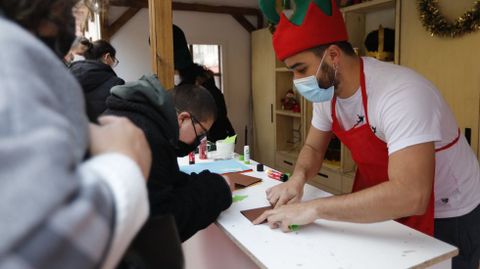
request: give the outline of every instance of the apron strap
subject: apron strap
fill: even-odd
[[[461,132],[460,133],[460,128],[458,128],[458,132],[457,136],[453,141],[446,145],[437,149],[435,149],[435,152],[437,152],[445,150],[451,147],[458,142]]]
[[[365,79],[364,68],[364,64],[363,60],[360,56],[359,58],[360,62],[360,84],[362,97],[362,101],[366,119],[366,123],[369,125],[368,115],[367,102],[366,86]],[[331,112],[332,120],[337,118],[336,117],[336,102],[337,98],[334,94],[334,96],[331,102]]]

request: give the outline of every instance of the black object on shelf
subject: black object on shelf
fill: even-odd
[[[471,128],[465,128],[465,136],[467,141],[470,146],[471,144]]]

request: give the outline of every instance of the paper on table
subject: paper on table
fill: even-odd
[[[261,182],[261,179],[259,178],[254,177],[246,175],[239,173],[226,173],[228,174],[224,174],[230,179],[230,182],[234,184],[235,188],[235,190],[247,187],[258,182]]]
[[[269,210],[274,208],[270,205],[271,206],[268,206],[257,208],[241,211],[241,215],[242,213],[246,218],[252,222],[262,214],[263,214],[264,211]],[[262,222],[263,223],[267,222],[266,221]]]
[[[242,172],[251,171],[252,169],[247,166],[242,164],[235,160],[219,160],[221,161],[208,162],[191,165],[180,166],[180,170],[188,174],[194,173],[199,173],[205,170],[208,170],[213,173],[223,174],[227,173],[236,172]]]
[[[235,136],[227,136],[223,141],[224,143],[229,144],[235,143],[235,142],[237,135],[233,135]]]

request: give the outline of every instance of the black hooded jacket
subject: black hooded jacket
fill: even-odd
[[[211,127],[208,134],[207,139],[212,142],[216,142],[218,140],[224,139],[229,136],[235,136],[235,131],[232,126],[232,125],[227,116],[227,110],[223,94],[216,86],[214,78],[213,77],[208,80],[201,85],[206,88],[210,93],[213,97],[217,106],[217,118]]]
[[[106,110],[105,101],[110,94],[110,90],[113,86],[125,84],[124,80],[118,77],[114,71],[110,66],[99,61],[91,60],[86,60],[82,61],[73,62],[69,68],[72,74],[75,76],[82,87],[85,95],[87,110],[87,114],[90,121],[96,122],[98,117]]]
[[[143,78],[138,81],[128,83],[124,86],[117,86],[112,89],[112,95],[107,98],[105,114],[111,115],[124,116],[128,118],[136,125],[143,130],[151,148],[152,156],[152,165],[148,182],[148,186],[151,216],[170,214],[174,215],[182,243],[198,231],[213,223],[220,213],[231,205],[232,199],[230,190],[224,179],[220,175],[204,171],[202,173],[189,175],[180,171],[175,150],[179,135],[179,128],[175,109],[172,100],[166,91],[162,89],[158,81],[152,77]]]

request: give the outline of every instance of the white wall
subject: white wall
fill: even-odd
[[[147,9],[142,9],[132,18],[111,38],[111,42],[117,51],[117,57],[120,61],[119,65],[115,68],[117,75],[127,81],[136,80],[144,74],[151,74],[152,72],[151,66],[150,49],[148,43],[149,30],[148,11]],[[118,17],[124,9],[118,9],[112,9],[113,17]]]
[[[250,34],[238,23],[229,15],[206,13],[179,11],[174,11],[173,16],[173,22],[181,28],[185,33],[189,43],[206,43],[219,44],[222,46],[223,74],[223,80],[224,94],[229,118],[233,126],[237,133],[238,140],[236,150],[243,154],[244,136],[244,131],[246,124],[250,133],[252,128],[249,120],[251,116],[249,102],[250,104],[251,86],[251,49]],[[249,134],[248,140],[251,144],[251,137]]]
[[[225,99],[230,120],[238,135],[237,152],[243,153],[244,135],[245,126],[248,125],[249,134],[248,143],[252,142],[251,131],[251,111],[250,107],[251,99],[251,65],[250,34],[229,15],[180,11],[173,11],[173,22],[185,32],[188,43],[218,44],[222,46],[223,60],[223,82]],[[150,60],[150,51],[148,45],[148,9],[142,9],[111,38],[112,45],[117,49],[117,53],[120,63],[115,70],[119,76],[128,81],[136,79],[146,73],[151,73]],[[112,14],[113,18],[119,14]]]

